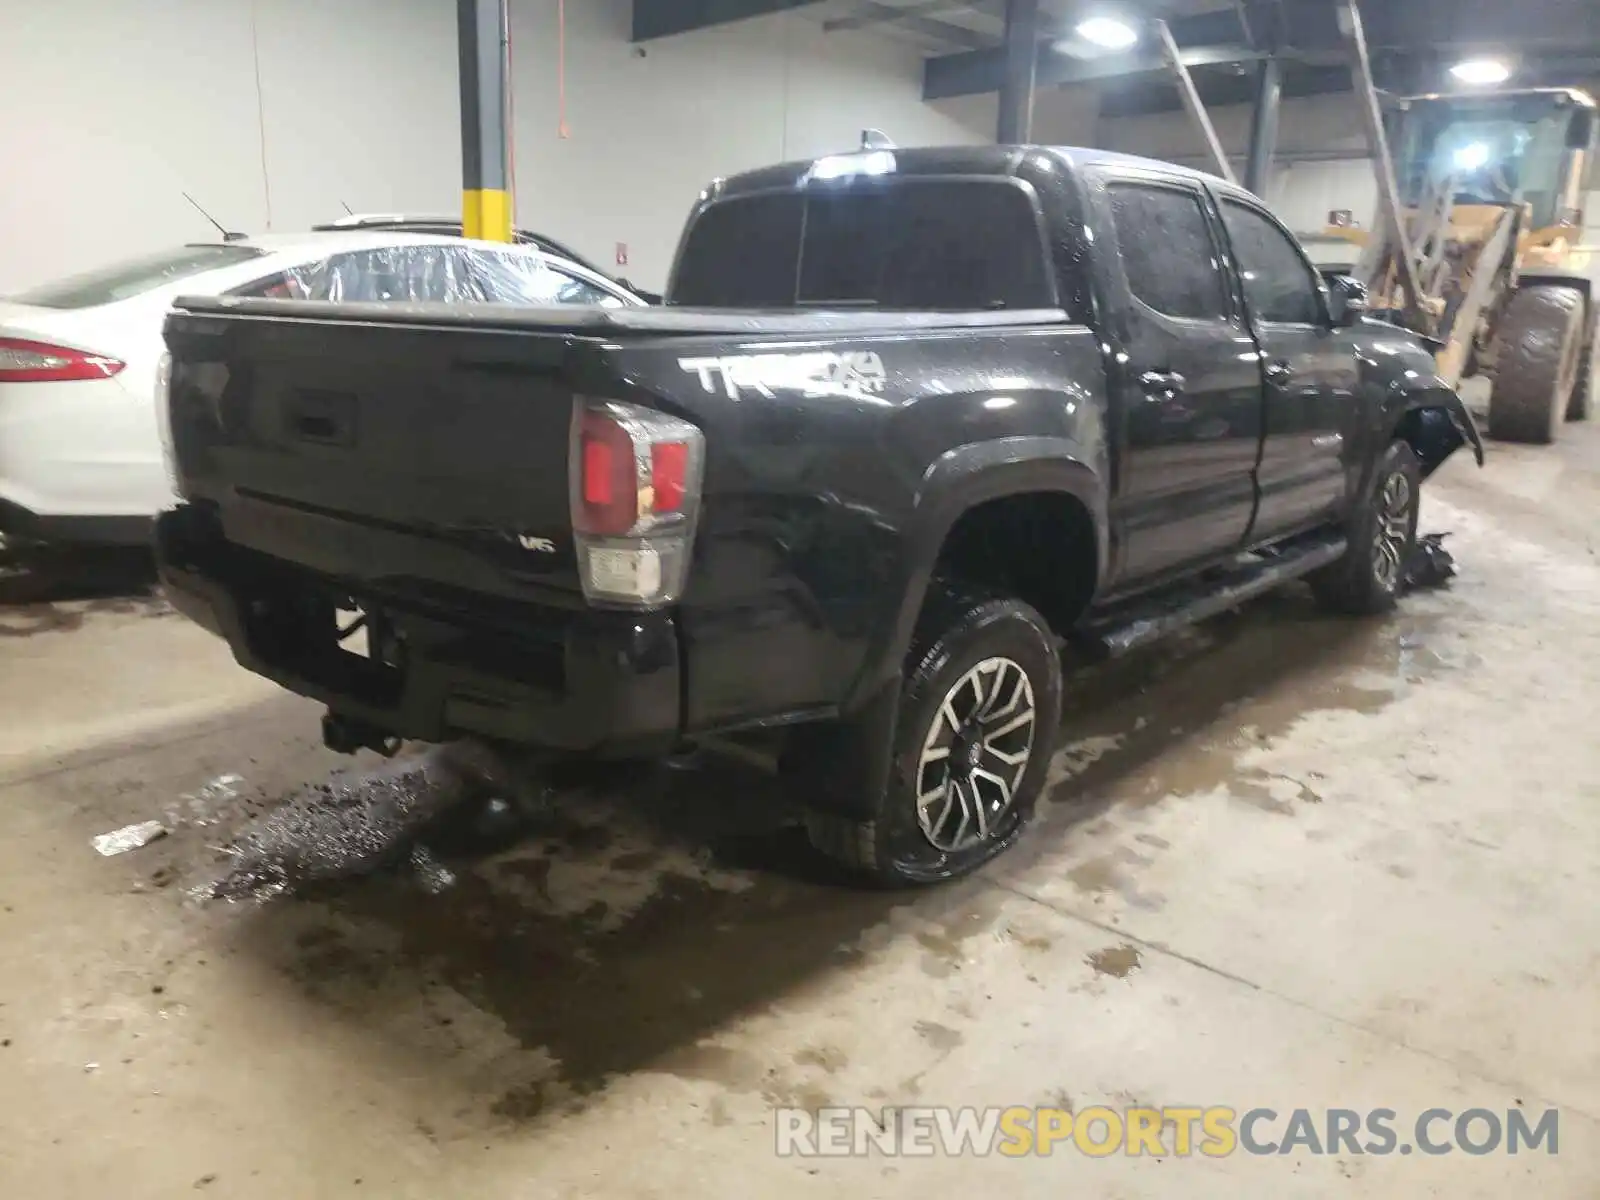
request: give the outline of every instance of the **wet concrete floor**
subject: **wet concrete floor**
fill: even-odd
[[[1005,1188],[1017,1196],[1439,1195],[1593,1197],[1600,1173],[1600,846],[1600,515],[1600,427],[1580,428],[1551,450],[1498,447],[1486,473],[1457,462],[1428,490],[1423,527],[1449,530],[1463,576],[1379,623],[1329,620],[1292,588],[1140,656],[1075,676],[1049,801],[1030,841],[975,880],[911,895],[855,890],[813,857],[761,771],[741,763],[595,774],[571,782],[509,849],[446,858],[456,885],[434,895],[397,870],[259,905],[197,901],[236,832],[306,785],[350,764],[318,746],[317,709],[242,673],[219,645],[148,598],[19,599],[0,621],[0,1194],[75,1197],[264,1196],[946,1196]],[[1560,1155],[1127,1157],[798,1159],[776,1156],[774,1106],[861,1105],[1392,1107],[1407,1119],[1429,1108],[1560,1109]],[[114,859],[93,853],[92,835],[155,817],[172,835]]]

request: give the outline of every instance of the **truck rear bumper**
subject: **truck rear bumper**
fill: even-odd
[[[157,518],[156,547],[160,577],[172,605],[187,617],[225,639],[240,665],[299,694],[321,701],[335,714],[402,738],[439,742],[469,733],[563,754],[646,755],[667,752],[680,740],[681,669],[677,631],[671,614],[558,609],[526,606],[481,622],[455,609],[408,607],[353,598],[380,618],[402,648],[394,665],[342,649],[331,621],[345,591],[338,582],[219,540],[196,510],[185,507]]]

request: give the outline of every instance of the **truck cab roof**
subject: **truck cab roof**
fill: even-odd
[[[866,149],[807,160],[798,160],[714,180],[703,197],[708,200],[766,191],[793,189],[832,179],[902,176],[1015,176],[1034,155],[1033,166],[1049,171],[1101,166],[1128,168],[1199,180],[1233,194],[1249,194],[1217,176],[1168,162],[1095,148],[1060,146],[970,146]]]

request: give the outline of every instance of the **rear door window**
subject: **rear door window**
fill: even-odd
[[[1193,320],[1225,320],[1228,314],[1221,261],[1198,192],[1187,188],[1147,184],[1113,183],[1109,190],[1119,252],[1130,290],[1139,301],[1164,316]]]
[[[230,244],[184,246],[127,260],[52,282],[10,297],[20,304],[60,309],[81,309],[122,301],[205,272],[237,265],[263,255],[261,250],[246,245]]]
[[[807,192],[735,197],[710,206],[694,223],[681,256],[672,298],[675,304],[736,307],[790,307],[958,310],[1053,307],[1056,302],[1035,210],[1025,190],[1004,179],[909,180],[886,184],[855,181],[835,187],[814,187]]]

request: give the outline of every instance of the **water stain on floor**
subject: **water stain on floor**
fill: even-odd
[[[1118,946],[1106,948],[1087,955],[1087,962],[1098,975],[1121,979],[1125,979],[1134,971],[1140,968],[1142,953],[1133,945],[1124,943]]]
[[[241,947],[281,967],[308,997],[385,1038],[381,1009],[417,995],[452,995],[506,1036],[533,1065],[508,1069],[487,1114],[495,1121],[532,1121],[579,1104],[628,1072],[653,1071],[716,1083],[729,1091],[812,1108],[829,1102],[828,1078],[845,1066],[827,1046],[811,1046],[776,1064],[718,1040],[731,1021],[766,1007],[823,972],[847,970],[890,942],[914,942],[925,974],[945,981],[967,968],[976,937],[1008,938],[999,918],[1007,894],[981,879],[912,895],[858,890],[814,854],[767,776],[717,761],[702,769],[650,772],[584,784],[558,796],[547,822],[513,851],[457,864],[458,885],[433,897],[381,876],[317,895],[313,904],[256,912],[235,930]],[[1058,849],[1074,836],[1122,837],[1120,813],[1223,784],[1289,812],[1320,801],[1315,780],[1239,771],[1238,756],[1280,735],[1318,706],[1376,713],[1416,679],[1453,665],[1403,637],[1430,637],[1427,617],[1368,625],[1321,618],[1304,598],[1270,598],[1154,651],[1076,674],[1064,727],[1079,749],[1017,860]],[[1105,849],[1072,870],[1079,888],[1150,906],[1166,902],[1138,882],[1170,842],[1151,835]],[[1138,948],[1119,944],[1088,956],[1096,974],[1124,980],[1142,965]],[[403,1052],[456,1056],[469,1052],[459,1024]],[[949,1025],[925,1020],[916,1032],[935,1051],[950,1053],[963,1036]],[[319,912],[315,935],[288,912]],[[913,1075],[896,1094],[913,1097],[920,1083]]]
[[[964,1037],[960,1032],[940,1023],[926,1020],[920,1020],[915,1023],[915,1032],[936,1051],[946,1053],[954,1050],[963,1043]]]
[[[7,556],[0,550],[0,638],[25,638],[40,634],[75,632],[91,618],[102,615],[159,618],[176,614],[154,588],[154,565],[148,552],[140,548],[107,547],[96,551],[35,553]]]

